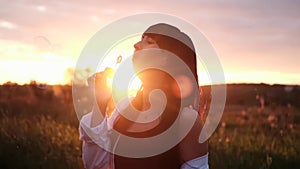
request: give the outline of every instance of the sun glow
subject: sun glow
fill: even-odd
[[[137,93],[140,89],[142,84],[141,80],[137,77],[135,77],[132,81],[132,83],[130,83],[128,94],[130,96],[136,96]]]
[[[134,52],[134,49],[133,44],[134,44],[140,39],[140,35],[136,35],[123,40],[117,43],[108,51],[103,60],[103,62],[99,63],[97,70],[97,72],[100,72],[108,68],[113,70],[108,75],[107,81],[107,85],[111,86],[113,90],[117,91],[118,97],[129,96],[129,97],[134,96],[135,96],[139,89],[140,89],[141,83],[140,79],[136,76],[135,75],[132,63],[132,56]],[[119,71],[117,76],[115,76],[115,74],[122,65],[122,71]],[[129,84],[125,84],[125,83],[129,81]]]
[[[3,61],[1,62],[0,63],[0,71],[2,72],[6,72],[1,74],[3,80],[4,79],[11,79],[11,82],[17,82],[19,84],[24,84],[28,83],[33,80],[34,80],[40,83],[51,84],[49,85],[56,84],[67,84],[70,82],[65,78],[64,73],[67,68],[73,66],[72,62],[66,61],[56,62],[58,61],[50,61],[46,62],[42,61]],[[5,80],[1,81],[0,82],[5,84],[6,80]],[[17,79],[17,81],[14,81],[14,79]],[[8,70],[13,70],[11,71],[6,71]]]
[[[140,79],[136,76],[132,77],[128,84],[124,84],[129,81],[127,79],[117,78],[121,76],[119,76],[115,78],[114,76],[107,78],[107,84],[111,85],[113,91],[114,90],[118,92],[114,92],[119,96],[116,96],[121,98],[126,97],[132,97],[136,96],[137,93],[141,87],[142,84]],[[124,78],[128,78],[128,72],[124,72],[126,73],[122,73],[122,74]],[[123,84],[119,84],[122,83],[123,81]],[[130,70],[129,70],[127,71],[132,71]]]

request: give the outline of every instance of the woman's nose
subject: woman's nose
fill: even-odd
[[[135,50],[140,50],[140,41],[136,43],[134,45]]]

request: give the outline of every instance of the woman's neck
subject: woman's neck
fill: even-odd
[[[143,83],[142,94],[143,92],[142,97],[142,109],[145,110],[149,109],[151,107],[150,100],[149,101],[151,92],[153,92],[153,90],[157,90],[157,89],[162,91],[165,95],[169,95],[170,93],[166,84],[162,84],[158,83],[156,84],[144,85]]]

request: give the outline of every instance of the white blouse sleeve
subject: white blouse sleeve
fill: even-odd
[[[90,112],[82,117],[79,128],[80,138],[83,142],[82,149],[82,156],[84,165],[86,169],[102,169],[113,168],[113,163],[112,154],[109,152],[104,149],[109,149],[110,143],[110,141],[108,135],[107,124],[107,120],[105,117],[103,120],[98,126],[92,128],[90,127],[91,123],[92,112]]]
[[[111,141],[109,135],[110,130],[112,130],[114,122],[119,115],[120,115],[119,111],[124,109],[129,104],[131,99],[126,98],[122,100],[117,106],[118,108],[114,110],[110,118],[104,117],[103,121],[98,125],[94,127],[91,127],[91,120],[93,111],[85,115],[84,115],[80,121],[79,131],[80,135],[79,139],[83,141],[82,150],[82,155],[84,164],[87,169],[108,169],[106,168],[112,169],[114,168],[113,159],[113,155],[109,152],[105,150],[112,150]]]
[[[209,169],[208,160],[208,154],[205,155],[194,159],[193,159],[189,161],[188,161],[181,166],[181,169]]]

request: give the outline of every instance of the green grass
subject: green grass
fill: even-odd
[[[298,141],[300,137],[299,124],[295,124],[295,119],[300,117],[300,113],[295,110],[296,109],[279,107],[272,109],[267,108],[263,110],[253,107],[238,112],[225,112],[218,128],[210,139],[210,158],[209,160],[211,168],[216,168],[220,169],[224,168],[236,169],[241,168],[245,169],[256,168],[260,169],[269,168],[277,169],[288,168],[299,168],[300,164],[300,159],[299,155],[300,151],[300,142]]]
[[[239,112],[225,112],[220,125],[210,139],[210,152],[209,161],[211,169],[235,169],[239,168],[248,169],[256,168],[260,169],[271,168],[275,169],[286,168],[299,168],[300,164],[299,152],[300,148],[299,137],[300,139],[299,124],[294,123],[295,119],[299,118],[299,112],[291,109],[281,109],[279,108],[272,110],[268,109],[258,112],[256,108],[249,108],[245,113]],[[41,115],[34,117],[11,117],[3,116],[0,121],[1,128],[0,133],[0,163],[1,169],[15,168],[16,169],[20,168],[24,169],[29,168],[55,168],[60,169],[70,168],[75,169],[83,168],[81,157],[81,143],[78,139],[78,133],[77,126],[56,121],[50,116]],[[283,115],[281,110],[285,110],[289,115]],[[280,117],[285,116],[288,118]]]
[[[77,128],[72,126],[56,122],[55,120],[48,116],[39,116],[31,119],[12,117],[3,117],[0,121],[1,128],[0,133],[0,169],[10,169],[14,168],[17,169],[21,168],[25,169],[44,168],[42,169],[53,168],[64,169],[68,168],[77,169],[82,168],[81,153],[80,151],[81,145],[78,139],[79,137]]]

